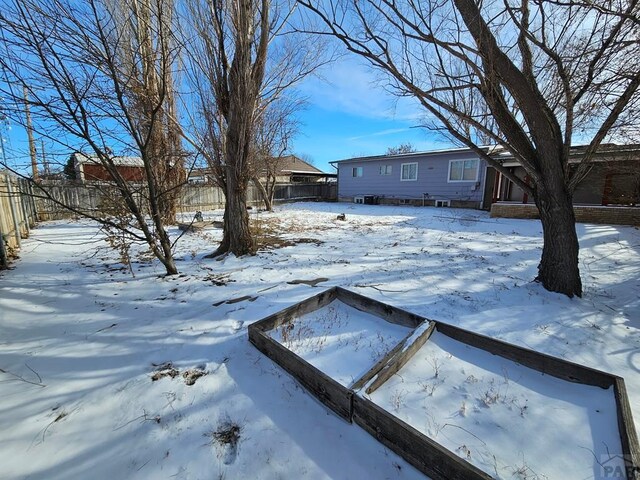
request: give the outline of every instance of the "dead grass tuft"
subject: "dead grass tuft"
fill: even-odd
[[[152,381],[156,381],[162,378],[167,377],[174,378],[180,375],[185,380],[185,384],[189,386],[194,385],[199,378],[209,374],[204,368],[200,366],[188,369],[182,372],[179,369],[175,368],[171,362],[166,362],[161,364],[153,364],[156,368],[155,372],[151,377]]]

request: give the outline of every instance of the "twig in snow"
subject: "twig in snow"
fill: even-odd
[[[592,454],[593,457],[595,462],[602,467],[603,467],[603,465],[598,459],[595,453],[592,449],[578,445],[578,447],[588,451]]]
[[[49,428],[50,427],[55,423],[65,418],[70,414],[66,411],[62,411],[59,415],[44,428],[42,434],[42,443],[44,443],[46,433]]]
[[[30,371],[35,374],[37,378],[39,383],[42,384],[42,380],[39,374],[32,368],[26,363],[25,364],[25,365]]]
[[[112,430],[112,431],[116,431],[121,429],[138,420],[142,419],[141,423],[145,421],[153,421],[158,424],[161,422],[161,417],[158,415],[152,417],[148,416],[147,412],[143,410],[143,414],[139,416]]]
[[[41,387],[46,387],[46,385],[42,383],[42,379],[38,373],[25,363],[25,365],[29,370],[35,374],[38,380],[37,382],[26,379],[22,376],[6,370],[0,368],[0,373],[4,373],[12,376],[18,380],[29,384],[34,385]]]
[[[383,292],[403,293],[407,290],[391,290],[378,288],[378,285],[384,285],[382,284],[373,284],[369,285],[365,284],[355,284],[354,286],[358,288],[372,288],[376,290],[382,292]]]
[[[105,331],[114,327],[118,325],[117,323],[113,323],[113,324],[107,327],[100,329],[93,333],[98,333],[104,331]]]
[[[147,465],[151,460],[151,459],[148,460],[138,468],[137,467],[137,471],[139,471]]]
[[[267,291],[274,288],[278,286],[278,284],[271,286],[257,291],[256,293],[260,293],[266,291]]]
[[[461,429],[475,438],[479,441],[485,446],[486,446],[486,442],[485,442],[480,438],[468,430],[462,427],[452,424],[447,423],[443,425],[442,428],[449,426]]]

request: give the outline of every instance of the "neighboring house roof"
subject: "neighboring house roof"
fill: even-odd
[[[313,174],[320,175],[325,174],[321,170],[299,158],[293,155],[288,155],[280,158],[278,162],[276,175],[281,175],[294,173],[297,174]]]
[[[143,161],[140,157],[126,156],[114,156],[112,158],[114,165],[119,166],[144,167]],[[101,163],[97,156],[91,156],[81,153],[74,154],[77,164],[92,164],[101,165]]]

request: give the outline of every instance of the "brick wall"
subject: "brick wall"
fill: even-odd
[[[640,207],[587,206],[574,206],[576,221],[582,223],[610,224],[617,225],[627,225],[640,226]],[[537,208],[533,204],[503,203],[499,202],[492,205],[491,210],[491,217],[530,219],[535,219],[539,218]]]

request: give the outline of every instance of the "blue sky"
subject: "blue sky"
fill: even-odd
[[[405,98],[399,99],[386,92],[372,71],[352,57],[347,57],[329,66],[323,74],[326,79],[310,78],[301,85],[300,92],[308,98],[309,108],[299,115],[302,125],[300,134],[293,142],[293,152],[310,155],[318,168],[327,171],[334,171],[328,162],[355,156],[383,154],[388,148],[409,142],[418,150],[427,150],[452,146],[450,142],[422,128],[416,128],[420,123],[423,110],[414,100]]]
[[[308,155],[322,171],[334,172],[328,162],[356,156],[383,154],[388,148],[409,142],[418,150],[426,150],[450,147],[449,142],[422,128],[415,128],[420,122],[422,110],[416,102],[408,98],[398,99],[384,91],[374,73],[366,66],[353,57],[344,57],[329,66],[322,72],[323,78],[308,78],[298,89],[308,102],[308,107],[297,115],[301,123],[300,134],[293,140],[292,153]],[[8,131],[3,133],[7,140],[7,154],[16,160],[9,161],[10,166],[25,167],[29,165],[26,132],[18,125],[13,125]],[[54,161],[64,161],[68,154],[60,151],[61,156]],[[45,149],[50,149],[54,146],[45,144]]]

